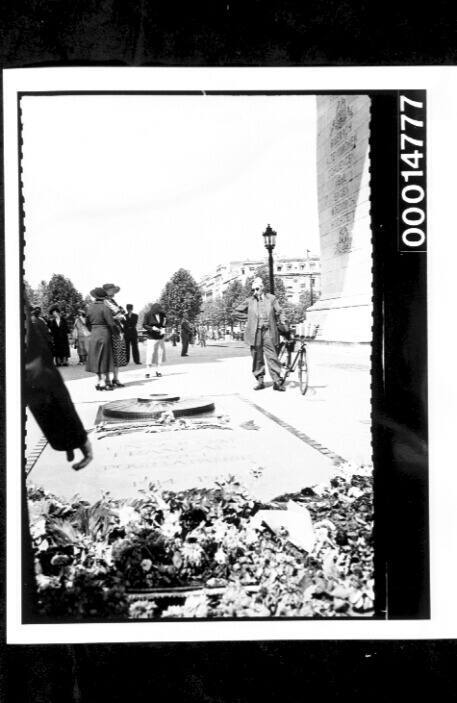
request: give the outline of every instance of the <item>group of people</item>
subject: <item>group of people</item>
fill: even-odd
[[[129,362],[131,353],[135,364],[140,364],[137,327],[138,315],[133,312],[133,306],[128,304],[125,311],[117,302],[114,296],[120,291],[120,287],[112,283],[107,283],[90,291],[94,301],[89,307],[86,316],[86,326],[90,334],[89,338],[86,370],[96,374],[98,378],[96,390],[111,390],[124,385],[118,380],[119,368],[126,366]],[[146,378],[150,378],[152,364],[156,369],[156,376],[161,377],[161,366],[166,357],[164,340],[165,336],[166,314],[157,302],[146,312],[143,323],[147,338],[146,343]]]
[[[35,307],[31,309],[32,322],[38,326],[51,351],[56,366],[68,366],[68,361],[70,357],[69,337],[69,332],[67,322],[65,317],[58,306],[55,305],[49,309],[49,317],[47,320],[43,315],[40,307]]]
[[[85,364],[86,370],[97,375],[97,390],[112,390],[123,385],[119,380],[119,369],[129,363],[131,353],[135,364],[140,364],[137,327],[138,317],[129,303],[125,310],[116,302],[115,297],[121,288],[113,283],[107,283],[90,291],[93,301],[86,310],[80,307],[73,326],[72,337],[79,356],[79,363]],[[269,293],[265,293],[261,277],[252,282],[252,295],[234,309],[235,317],[246,322],[243,340],[250,346],[253,362],[252,371],[257,381],[256,390],[264,389],[265,363],[266,359],[274,390],[284,390],[281,378],[281,365],[276,352],[280,333],[287,334],[287,326],[277,299]],[[165,343],[167,320],[166,313],[159,303],[153,303],[144,315],[143,326],[146,337],[146,378],[151,378],[153,365],[157,377],[162,377],[162,366],[166,359]],[[67,366],[70,355],[68,324],[59,307],[55,305],[49,310],[50,320],[45,320],[39,307],[32,308],[32,321],[41,328],[42,336],[48,341],[56,366]],[[179,333],[174,327],[169,338],[175,347],[178,340],[182,342],[181,357],[188,356],[189,344],[197,340],[201,347],[206,347],[207,331],[205,325],[193,326],[185,312],[182,318]]]
[[[53,447],[67,452],[68,459],[74,459],[74,448],[80,448],[84,458],[73,467],[77,470],[84,467],[92,458],[91,446],[60,376],[55,370],[55,365],[69,363],[68,330],[65,319],[56,305],[51,310],[52,319],[49,324],[42,316],[39,307],[30,309],[26,305],[27,333],[26,385],[27,402]],[[93,301],[86,312],[80,308],[74,326],[78,334],[77,340],[80,357],[86,357],[86,369],[98,376],[97,390],[107,390],[122,386],[118,378],[119,368],[127,364],[131,350],[135,363],[139,364],[137,322],[139,317],[133,311],[133,305],[127,305],[125,311],[114,299],[120,288],[111,282],[90,291]],[[251,350],[252,370],[257,382],[255,390],[265,389],[265,356],[274,390],[284,390],[277,350],[279,334],[288,335],[287,323],[275,296],[264,292],[262,280],[256,277],[252,284],[252,295],[234,309],[235,317],[246,322],[244,337]],[[157,302],[145,314],[143,325],[147,336],[146,347],[146,376],[150,377],[152,364],[156,364],[156,375],[161,376],[160,368],[165,358],[166,313]],[[70,442],[57,435],[59,426],[58,413],[69,414],[74,431]],[[181,326],[182,356],[186,356],[190,338],[196,332],[185,314]],[[201,327],[196,330],[203,347],[207,338]],[[54,398],[51,406],[47,401],[48,396]]]

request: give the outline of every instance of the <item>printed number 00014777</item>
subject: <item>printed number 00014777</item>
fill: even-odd
[[[424,104],[400,94],[400,155],[401,167],[408,166],[408,170],[401,170],[401,245],[407,249],[423,247],[426,237],[424,229],[425,215],[424,201],[425,197],[424,180],[424,169],[421,162],[424,158],[424,139],[416,137],[424,136],[424,119],[416,119],[423,116]]]

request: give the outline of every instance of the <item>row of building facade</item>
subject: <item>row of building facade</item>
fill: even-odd
[[[309,255],[302,257],[274,257],[274,274],[282,279],[285,286],[287,298],[291,303],[298,303],[301,293],[308,291],[316,300],[319,296],[321,291],[321,272],[320,257],[313,255]],[[264,259],[253,260],[245,259],[218,265],[215,270],[202,278],[199,285],[204,301],[212,300],[222,295],[231,283],[238,280],[243,286],[249,277],[254,276],[257,269],[268,262]]]
[[[317,95],[317,168],[320,250],[320,256],[307,256],[295,258],[275,257],[275,275],[283,277],[289,301],[297,302],[302,290],[315,291],[316,295],[306,313],[308,323],[318,329],[317,339],[325,342],[370,343],[372,336],[372,249],[370,173],[370,133],[371,99],[366,95],[336,95]],[[246,260],[222,264],[212,273],[202,279],[200,286],[205,301],[221,295],[231,282],[237,279],[244,283],[265,260]]]

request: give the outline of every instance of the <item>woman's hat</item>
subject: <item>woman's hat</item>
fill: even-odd
[[[120,290],[120,287],[115,285],[114,283],[106,283],[104,284],[103,285],[103,289],[106,291],[110,289],[114,289],[116,295]]]
[[[102,298],[107,297],[107,294],[105,289],[101,287],[97,287],[90,291],[90,295],[94,298]]]

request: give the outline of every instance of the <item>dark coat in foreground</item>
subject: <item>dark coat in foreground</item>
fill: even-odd
[[[31,322],[28,317],[27,324],[25,382],[25,400],[37,423],[54,450],[65,451],[83,446],[87,438],[87,434],[74,407],[73,403],[67,389],[59,372],[54,365],[51,351],[48,342],[40,326]]]
[[[26,335],[24,393],[25,401],[42,432],[53,449],[60,451],[69,451],[83,446],[87,439],[87,434],[76,411],[68,391],[58,370],[55,368],[47,330],[31,319],[26,306]],[[23,589],[22,614],[26,621],[36,616],[36,586],[34,568],[34,557],[30,535],[25,472],[22,481],[22,502],[24,534],[24,543],[22,581]]]

